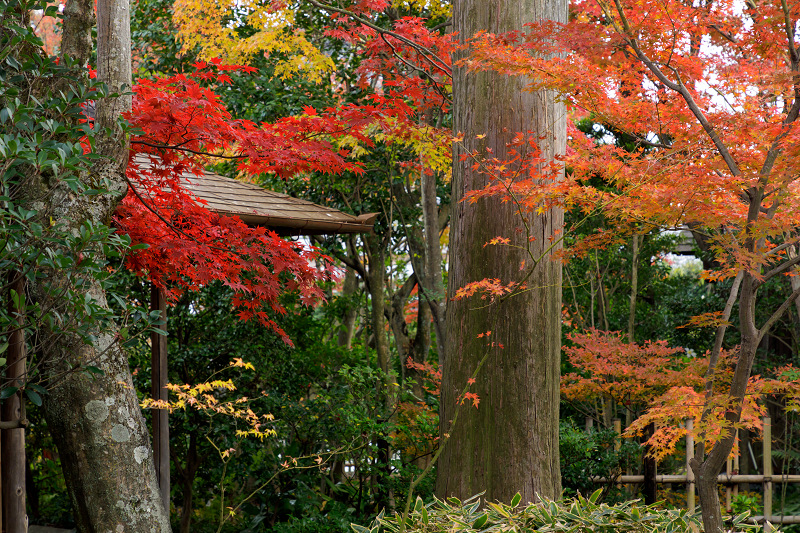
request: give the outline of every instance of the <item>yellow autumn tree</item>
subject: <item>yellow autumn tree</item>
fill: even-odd
[[[220,58],[226,64],[246,64],[258,54],[276,54],[280,57],[275,66],[275,75],[284,79],[300,74],[309,81],[320,82],[333,70],[334,65],[331,59],[311,43],[304,30],[295,26],[295,11],[278,2],[251,0],[224,1],[206,0],[176,0],[173,6],[173,19],[178,29],[177,37],[185,51],[196,50],[201,59]],[[239,30],[246,27],[256,30],[249,36],[242,36]]]

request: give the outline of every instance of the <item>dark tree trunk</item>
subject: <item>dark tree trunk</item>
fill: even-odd
[[[450,263],[447,316],[447,343],[442,382],[440,425],[444,448],[440,457],[436,495],[466,498],[485,490],[485,499],[508,501],[519,491],[524,502],[536,500],[537,496],[558,497],[561,490],[558,447],[561,305],[561,265],[545,252],[562,229],[563,213],[556,208],[535,216],[527,213],[531,242],[513,203],[498,198],[482,199],[476,203],[460,202],[466,192],[486,186],[488,177],[472,169],[473,161],[460,161],[465,151],[490,149],[501,158],[508,150],[507,145],[517,132],[530,132],[541,137],[542,156],[548,161],[565,150],[566,127],[564,107],[550,93],[523,91],[527,80],[483,72],[471,73],[462,68],[454,68],[454,132],[464,137],[464,146],[454,150]],[[497,33],[523,29],[523,24],[545,19],[566,23],[567,3],[561,0],[457,0],[454,4],[454,29],[463,41],[480,30]],[[531,256],[542,259],[526,282],[530,290],[489,306],[483,300],[451,300],[456,290],[471,282],[493,277],[505,282],[520,281],[522,260],[530,269]],[[488,350],[488,358],[471,390],[481,397],[478,410],[465,403],[455,426],[451,427],[460,393]],[[496,236],[508,237],[517,247],[483,245]],[[491,330],[491,337],[477,338]]]
[[[651,449],[646,446],[642,461],[644,479],[643,488],[644,503],[649,505],[656,503],[657,499],[656,466],[656,459],[646,454]],[[651,423],[648,427],[645,440],[655,433],[655,425]]]
[[[739,298],[739,330],[741,334],[741,342],[728,395],[730,405],[725,414],[725,421],[731,428],[739,422],[748,383],[760,338],[768,328],[760,330],[756,327],[755,310],[759,283],[751,273],[745,272],[743,276]],[[718,490],[718,478],[734,445],[735,431],[728,431],[713,447],[707,454],[702,438],[698,444],[695,457],[690,463],[695,475],[704,529],[707,532],[719,532],[724,530]],[[703,417],[709,416],[710,410],[707,403]],[[792,302],[788,300],[784,304],[787,308]],[[716,369],[712,368],[710,373],[711,377]],[[732,291],[735,297],[735,287]]]
[[[183,493],[180,517],[180,533],[190,533],[191,529],[191,520],[193,512],[193,486],[196,475],[202,460],[198,453],[197,446],[197,439],[196,435],[193,431],[189,436],[189,445],[185,457],[185,466],[181,466],[177,457],[173,457],[176,467]]]

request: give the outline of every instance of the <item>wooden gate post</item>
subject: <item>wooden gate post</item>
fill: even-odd
[[[3,429],[0,448],[0,462],[2,462],[2,521],[4,533],[25,533],[27,529],[25,471],[25,431],[23,426],[13,428]],[[12,271],[9,275],[9,314],[15,318],[12,322],[12,328],[8,334],[8,347],[6,353],[5,377],[2,388],[24,386],[26,370],[26,344],[24,332],[24,300],[25,278],[20,272]],[[2,420],[13,426],[16,421],[19,425],[24,417],[24,401],[20,390],[2,402]],[[16,294],[16,304],[12,296],[11,290]]]
[[[742,442],[740,438],[740,433],[738,429],[736,431],[736,440],[738,443],[738,448],[739,452],[734,457],[734,461],[733,468],[736,475],[740,474],[740,457],[742,453]],[[740,485],[738,483],[733,486],[733,498],[737,497],[740,489]]]
[[[170,509],[170,467],[168,409],[151,409],[152,417],[153,441],[153,458],[157,477],[164,506],[168,514]],[[167,358],[167,340],[164,335],[155,332],[151,333],[151,392],[153,400],[157,401],[161,400],[168,401],[168,392],[166,388],[168,367]],[[160,311],[163,324],[160,329],[166,330],[166,300],[163,292],[154,285],[151,288],[151,309]]]
[[[694,441],[692,433],[693,429],[693,419],[686,419],[685,426],[687,431],[686,436],[686,476],[687,482],[686,486],[687,508],[690,513],[694,513],[696,504],[695,499],[695,478],[694,473],[691,467],[691,461],[694,457]]]
[[[772,518],[773,495],[772,490],[773,485],[772,480],[771,441],[771,418],[764,416],[763,423],[763,474],[764,478],[763,485],[763,508],[765,524],[764,529],[764,533],[769,533],[770,529],[767,524]]]

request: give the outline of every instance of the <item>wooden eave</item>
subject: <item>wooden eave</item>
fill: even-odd
[[[282,235],[310,235],[368,233],[372,231],[374,222],[379,214],[373,213],[356,216],[284,194],[265,189],[257,185],[228,178],[206,170],[202,175],[184,173],[181,177],[182,184],[198,199],[206,202],[206,207],[217,213],[230,216],[238,216],[245,224],[267,227]],[[150,165],[149,158],[145,156],[137,156],[137,164],[144,167]]]

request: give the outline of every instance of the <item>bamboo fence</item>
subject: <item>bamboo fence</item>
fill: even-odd
[[[725,509],[731,509],[732,498],[737,497],[741,483],[761,483],[763,488],[763,514],[749,518],[752,522],[761,523],[768,522],[772,524],[800,524],[800,516],[791,515],[773,514],[773,484],[800,483],[800,475],[774,475],[772,467],[772,442],[771,419],[766,416],[763,420],[763,441],[762,474],[739,474],[739,457],[729,458],[724,473],[719,474],[718,483],[725,486]],[[696,507],[695,480],[694,473],[689,465],[694,455],[694,441],[692,436],[693,420],[688,418],[685,423],[688,431],[686,437],[686,454],[685,463],[686,473],[677,475],[657,474],[655,479],[656,483],[677,483],[686,485],[686,508],[694,513]],[[621,475],[610,479],[599,477],[595,478],[596,483],[612,481],[621,484],[635,484],[644,482],[644,475]],[[621,421],[614,419],[614,429],[619,435],[621,432]],[[592,425],[590,419],[587,419],[587,431]]]

